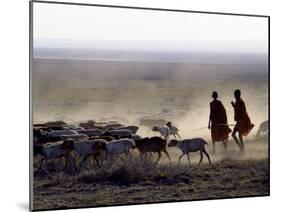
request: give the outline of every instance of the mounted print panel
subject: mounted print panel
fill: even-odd
[[[161,9],[33,1],[30,4],[30,63],[31,120],[30,161],[30,210],[43,210],[77,208],[200,200],[262,196],[269,196],[269,16],[215,13]]]

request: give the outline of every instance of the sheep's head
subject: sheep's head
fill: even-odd
[[[179,140],[174,139],[170,140],[170,141],[168,145],[168,147],[172,147],[177,145],[178,141]]]
[[[72,139],[65,139],[60,148],[63,150],[70,151],[72,151],[74,147],[73,148],[74,142],[74,140]]]
[[[42,154],[43,146],[41,145],[34,145],[33,151],[34,155],[35,156],[41,154]]]
[[[152,129],[152,131],[157,132],[158,131],[158,127],[156,126],[155,125]]]
[[[131,148],[134,149],[136,148],[136,144],[133,140]]]
[[[97,123],[93,120],[89,120],[88,119],[87,124],[95,124]]]
[[[112,136],[112,135],[109,131],[105,131],[102,135],[103,136]]]
[[[142,146],[145,142],[149,141],[149,138],[147,137],[133,141],[135,142],[135,147],[133,148],[138,148]]]
[[[106,142],[95,142],[92,147],[92,148],[96,154],[98,152],[101,150],[106,151]]]

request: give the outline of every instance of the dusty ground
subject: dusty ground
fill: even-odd
[[[234,145],[230,146],[229,154],[222,156],[222,152],[218,152],[216,157],[210,155],[214,162],[213,167],[206,163],[199,168],[197,168],[198,157],[196,152],[191,155],[193,164],[191,168],[187,167],[186,157],[179,166],[176,164],[178,153],[175,149],[169,149],[173,162],[168,164],[166,159],[162,158],[161,163],[157,165],[150,161],[146,163],[140,161],[135,153],[133,161],[120,162],[113,165],[107,164],[100,170],[95,168],[85,169],[79,174],[53,173],[39,175],[35,174],[34,185],[34,209],[42,209],[80,207],[146,203],[153,202],[161,202],[216,198],[269,195],[269,175],[267,153],[267,143],[263,140],[248,143],[248,153],[242,156],[236,150]],[[253,155],[259,155],[256,159]]]
[[[212,167],[205,163],[197,170],[198,153],[191,154],[192,168],[186,167],[187,159],[183,157],[181,165],[177,167],[177,162],[180,152],[175,148],[168,149],[173,162],[169,163],[165,157],[161,158],[159,165],[155,166],[152,162],[144,164],[138,160],[138,154],[134,152],[134,160],[112,165],[104,164],[102,171],[95,168],[85,169],[78,175],[51,172],[47,174],[36,175],[38,157],[35,158],[34,197],[34,209],[44,209],[109,205],[186,200],[229,197],[265,195],[269,194],[268,140],[257,140],[252,138],[257,131],[260,123],[268,119],[268,76],[266,60],[257,59],[254,55],[239,56],[239,62],[233,63],[218,55],[214,59],[211,64],[201,62],[208,58],[213,58],[213,54],[197,61],[174,62],[164,61],[157,62],[135,61],[130,62],[51,59],[33,59],[32,83],[33,87],[33,123],[42,123],[46,121],[63,120],[69,123],[77,124],[81,121],[90,119],[99,120],[111,118],[126,125],[131,124],[138,125],[141,118],[163,118],[174,123],[178,127],[183,138],[202,137],[208,140],[209,144],[206,148],[211,153],[210,133],[208,129],[194,130],[207,125],[209,114],[209,104],[212,100],[211,93],[215,90],[219,92],[219,97],[225,106],[227,112],[229,124],[233,124],[233,109],[230,102],[234,100],[233,95],[234,89],[241,89],[251,120],[256,126],[246,140],[246,154],[242,156],[238,154],[238,148],[230,138],[229,152],[225,155],[221,150],[221,145],[218,145],[217,155],[211,155],[214,166]],[[141,127],[138,133],[142,137],[160,135],[149,132],[147,128]],[[126,58],[126,54],[117,54],[118,58]],[[110,57],[107,52],[102,57]],[[247,58],[253,58],[252,62],[248,62]],[[226,57],[232,58],[233,54]]]

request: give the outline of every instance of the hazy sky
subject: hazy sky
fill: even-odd
[[[99,47],[112,48],[160,49],[199,50],[213,51],[246,52],[267,52],[267,47],[268,31],[266,18],[207,14],[173,12],[130,9],[69,5],[34,3],[34,47],[66,47],[95,48]]]

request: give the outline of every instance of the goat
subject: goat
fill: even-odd
[[[200,151],[200,156],[199,167],[201,163],[203,158],[203,153],[207,156],[209,163],[212,164],[208,153],[207,152],[205,148],[205,146],[207,143],[204,139],[200,138],[191,138],[193,139],[189,139],[179,140],[173,139],[169,142],[168,147],[170,147],[177,146],[182,152],[182,153],[179,157],[179,159],[178,164],[179,164],[182,157],[186,154],[188,158],[189,166],[191,166],[190,162],[189,153],[192,152]]]
[[[161,127],[154,126],[152,129],[152,131],[157,132],[159,132],[161,136],[163,136],[164,139],[167,140],[169,139],[170,130],[169,129],[167,126]]]
[[[157,137],[145,138],[138,140],[135,141],[136,145],[136,147],[139,151],[141,155],[141,157],[145,154],[149,152],[149,153],[156,152],[158,153],[158,157],[156,161],[156,163],[160,160],[161,154],[163,151],[171,162],[171,159],[167,151],[166,146],[166,140],[165,140],[160,137],[155,136]]]

